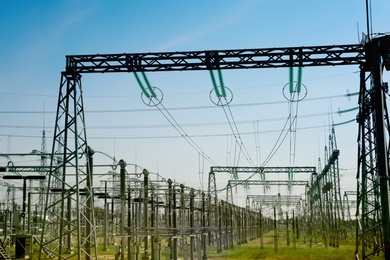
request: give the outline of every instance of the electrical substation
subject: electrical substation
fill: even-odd
[[[0,211],[1,228],[0,259],[26,258],[39,259],[151,259],[155,260],[208,259],[210,254],[222,254],[227,250],[257,239],[259,251],[271,247],[276,255],[282,245],[295,249],[300,245],[311,248],[321,243],[325,248],[338,248],[345,240],[355,243],[354,259],[390,259],[389,144],[389,120],[387,107],[388,85],[382,78],[383,70],[390,71],[390,35],[384,34],[372,35],[368,34],[360,44],[219,50],[80,55],[66,55],[66,68],[61,74],[53,142],[49,152],[43,131],[41,149],[23,154],[0,154],[9,161],[1,167],[2,183],[7,189]],[[164,112],[162,91],[149,83],[146,73],[178,71],[208,71],[213,87],[209,97],[215,105],[228,109],[231,98],[231,90],[225,87],[222,72],[226,70],[288,68],[290,73],[290,81],[285,87],[285,96],[306,91],[301,78],[303,67],[354,66],[359,69],[360,86],[356,122],[358,126],[358,168],[356,176],[356,190],[342,192],[340,187],[339,150],[337,146],[337,133],[333,127],[329,136],[324,165],[230,166],[214,164],[208,171],[207,189],[202,190],[159,175],[124,159],[114,159],[110,165],[100,165],[94,159],[98,152],[88,145],[87,124],[82,88],[82,74],[129,73],[134,75],[142,93],[144,105],[160,108]],[[40,165],[17,165],[11,160],[16,157],[40,158]],[[246,196],[244,206],[237,204],[234,193],[239,188],[253,191]],[[109,178],[101,181],[95,172],[98,167],[109,167]],[[177,130],[196,151],[199,147],[179,126]],[[221,189],[217,184],[221,175],[230,177]],[[298,69],[298,79],[294,82],[292,69]],[[301,196],[291,192],[299,188]],[[108,252],[103,257],[99,251]],[[287,100],[293,103],[300,100]]]

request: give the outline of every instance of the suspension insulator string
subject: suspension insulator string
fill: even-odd
[[[148,98],[150,98],[150,95],[145,88],[140,79],[137,73],[138,72],[134,72],[134,75],[138,84],[142,91],[144,95]]]

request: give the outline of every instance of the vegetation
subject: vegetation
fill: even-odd
[[[275,246],[273,238],[273,231],[264,236],[264,248],[260,249],[260,238],[241,245],[236,245],[232,248],[228,250],[225,250],[221,253],[208,253],[208,258],[214,260],[230,259],[265,260],[283,259],[300,260],[315,260],[319,259],[342,260],[354,259],[355,245],[353,240],[349,242],[343,241],[339,247],[330,247],[326,248],[324,244],[320,243],[312,243],[311,248],[308,243],[304,243],[301,241],[297,241],[295,250],[292,241],[288,247],[285,239],[280,238],[278,243],[277,250],[275,250]]]

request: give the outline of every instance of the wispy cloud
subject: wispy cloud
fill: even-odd
[[[215,10],[215,23],[211,24],[203,24],[192,29],[188,30],[189,32],[173,39],[161,47],[161,51],[170,50],[174,48],[209,35],[223,29],[238,23],[264,1],[239,1],[236,5],[229,10],[223,9],[219,10]],[[233,13],[235,15],[229,15]]]

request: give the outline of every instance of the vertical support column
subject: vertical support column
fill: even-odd
[[[373,118],[375,126],[376,147],[377,157],[376,155],[377,163],[377,169],[379,177],[380,187],[381,212],[382,214],[383,242],[385,257],[386,259],[390,259],[390,215],[389,192],[389,163],[387,143],[385,132],[386,127],[384,122],[385,118],[385,100],[384,85],[382,79],[382,69],[381,54],[386,55],[381,52],[382,46],[389,46],[388,40],[390,39],[386,38],[387,42],[373,41],[372,50],[372,73],[373,79],[372,94],[373,106],[374,104]],[[389,54],[389,50],[387,50],[387,57]]]
[[[209,245],[215,244],[214,243],[216,235],[217,237],[217,232],[213,232],[210,230],[215,230],[218,224],[218,200],[216,184],[216,179],[215,174],[212,166],[209,174],[208,187],[208,200],[207,214],[208,212],[207,223],[209,228],[208,233]],[[213,200],[214,203],[212,203],[212,198]],[[214,213],[214,216],[211,215]]]
[[[287,235],[286,239],[287,241],[287,246],[290,246],[290,235],[289,231],[290,233],[289,226],[289,216],[287,211],[286,214],[286,237]]]
[[[96,223],[91,221],[95,219],[96,218],[92,217],[94,215],[93,200],[94,195],[93,192],[93,156],[94,152],[93,149],[88,146],[87,147],[87,154],[88,158],[87,163],[87,174],[86,181],[87,179],[86,200],[86,223],[85,221],[86,234],[90,234]],[[85,244],[85,252],[86,250],[85,260],[90,260],[91,258],[91,242],[89,238],[87,238]]]
[[[235,233],[234,229],[234,225],[236,222],[234,221],[235,215],[235,206],[233,204],[229,204],[229,211],[230,215],[229,220],[230,231],[229,238],[230,247],[233,248],[234,246],[234,237]]]
[[[264,230],[263,223],[262,211],[260,207],[259,212],[259,222],[260,238],[260,248],[263,249],[264,249],[263,233]]]
[[[105,192],[104,199],[104,235],[103,233],[104,238],[103,247],[103,251],[108,251],[108,232],[108,210],[107,193],[108,195],[107,186],[107,181],[104,181]]]
[[[207,236],[206,219],[206,201],[204,192],[202,192],[202,236],[203,252],[203,256],[202,260],[206,260],[208,259],[207,254]]]
[[[173,221],[173,251],[172,249],[173,255],[173,260],[177,260],[178,258],[178,240],[177,221],[177,211],[176,192],[176,187],[174,184],[173,191],[173,213],[172,217]]]
[[[296,249],[296,234],[295,219],[295,214],[293,209],[292,214],[292,231],[293,235],[292,233],[293,239],[293,249]]]
[[[69,195],[67,198],[67,210],[66,215],[68,223],[67,227],[69,231],[71,228],[71,224],[70,224],[72,220],[72,201],[69,193]],[[73,248],[72,245],[72,233],[68,232],[66,238],[66,243],[65,252],[70,253],[72,253]]]
[[[358,202],[356,233],[356,249],[355,253],[358,258],[361,252],[361,258],[365,259],[374,256],[384,254],[385,259],[390,258],[390,219],[389,190],[389,172],[387,139],[389,135],[387,109],[385,101],[385,95],[387,91],[387,84],[383,83],[382,78],[382,71],[385,65],[387,70],[389,69],[390,36],[384,36],[373,39],[365,44],[365,48],[367,60],[361,67],[360,81],[359,114],[358,120],[359,124],[359,171],[357,177],[357,204]],[[365,72],[371,72],[371,85],[369,89],[366,88]]]
[[[172,259],[173,253],[173,231],[172,209],[173,195],[172,184],[172,180],[170,179],[168,179],[168,207],[167,211],[168,216],[167,218],[168,222],[167,224],[169,231],[168,245],[168,249],[166,250],[166,254],[169,253],[169,258],[166,259]]]
[[[275,253],[278,253],[278,232],[277,219],[276,208],[275,205],[273,210],[274,212],[274,221],[273,219],[274,225],[273,224],[274,229],[274,247]]]
[[[224,203],[223,213],[224,217],[224,228],[225,232],[224,235],[224,249],[228,249],[229,247],[229,217],[230,219],[231,215],[229,215],[229,205],[226,201],[226,203]]]
[[[130,260],[133,249],[134,248],[132,244],[133,240],[133,236],[132,219],[132,198],[131,194],[132,192],[131,188],[128,189],[127,198],[127,236],[128,234],[127,243],[127,248],[128,248],[127,252],[128,256],[127,258]]]
[[[144,235],[144,252],[142,258],[143,259],[149,259],[149,254],[148,249],[149,251],[148,242],[148,233],[149,235],[148,226],[148,204],[149,200],[148,195],[148,184],[149,180],[148,175],[149,177],[149,173],[148,171],[144,169],[143,171],[144,179],[144,190],[143,207],[144,211],[143,212],[144,218],[143,225],[145,234]]]
[[[157,260],[159,255],[157,249],[159,248],[159,244],[157,235],[156,234],[155,223],[158,218],[156,207],[156,201],[153,199],[155,199],[154,188],[152,187],[150,199],[150,204],[151,212],[150,216],[151,238],[151,259],[153,260]]]
[[[121,210],[120,234],[121,236],[121,251],[120,249],[121,256],[121,260],[124,260],[125,251],[126,247],[125,224],[126,220],[126,171],[125,166],[126,168],[126,163],[123,159],[119,161],[120,169],[120,190]]]
[[[85,167],[89,160],[87,143],[81,82],[81,75],[73,71],[68,59],[67,70],[61,74],[61,78],[52,149],[51,154],[54,155],[57,150],[61,150],[63,157],[59,160],[55,156],[51,156],[50,168],[48,182],[45,204],[42,233],[40,240],[41,249],[38,258],[43,258],[42,251],[51,257],[61,257],[64,252],[64,242],[69,234],[74,234],[74,240],[77,247],[76,258],[79,260],[83,257],[88,258],[98,258],[98,254],[96,244],[96,232],[94,215],[92,211],[89,220],[86,215],[87,209],[93,210],[93,199],[84,201],[80,197],[80,188],[86,189],[85,193],[92,197],[91,175],[89,167]],[[65,205],[67,196],[72,199],[72,207],[75,213],[75,219],[70,224],[66,218]],[[52,223],[58,223],[59,225],[56,232],[50,232],[49,228]],[[61,196],[51,193],[52,188],[60,189],[62,191]],[[87,223],[91,223],[90,229],[88,234],[82,229]],[[75,174],[67,174],[67,170]],[[94,252],[90,252],[93,246]],[[70,225],[70,229],[65,228]]]
[[[32,196],[31,192],[28,193],[27,206],[27,234],[31,234],[31,196]]]
[[[185,200],[184,187],[186,187],[182,184],[180,184],[180,212],[179,216],[180,220],[180,224],[181,228],[184,228],[186,219],[185,214]],[[183,247],[186,243],[185,239],[185,235],[183,233],[181,236],[181,244]]]
[[[194,227],[195,227],[194,223],[195,217],[194,213],[195,215],[194,209],[195,211],[194,202],[195,196],[193,187],[192,189],[191,187],[190,196],[190,210],[189,215],[190,213],[190,252],[190,259],[193,260],[194,260],[195,242],[195,232]]]
[[[221,253],[222,251],[222,209],[224,204],[223,201],[221,201],[217,208],[218,214],[218,232],[217,249],[217,253]]]

